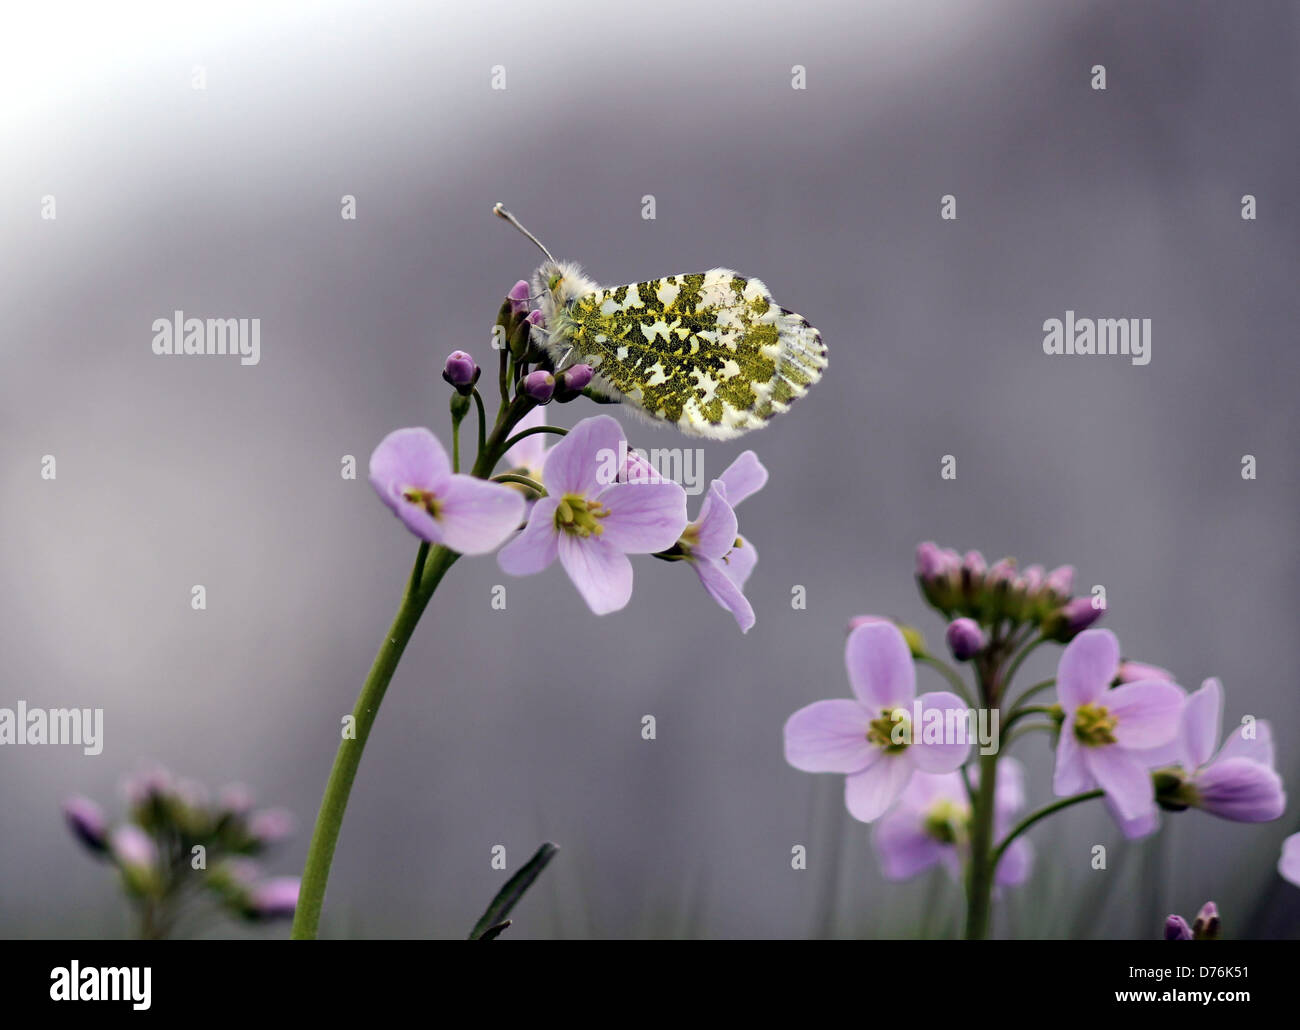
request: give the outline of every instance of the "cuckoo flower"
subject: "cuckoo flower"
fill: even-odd
[[[784,732],[786,761],[802,771],[846,773],[845,798],[850,815],[869,823],[890,810],[917,771],[936,774],[953,772],[964,763],[970,751],[969,714],[960,698],[950,692],[932,692],[916,698],[915,668],[908,644],[899,629],[890,623],[866,623],[853,629],[846,644],[846,665],[855,699],[818,701],[799,710],[786,721]]]
[[[407,428],[393,431],[378,445],[370,459],[369,480],[383,502],[392,509],[412,533],[424,540],[468,555],[492,552],[516,529],[524,514],[524,497],[507,486],[452,472],[450,461],[439,440],[426,428]]]
[[[711,484],[696,520],[686,527],[678,543],[709,595],[722,607],[732,613],[744,633],[755,623],[754,611],[741,589],[757,561],[756,552],[750,543],[739,536],[734,507],[764,486],[769,475],[753,451],[745,451]]]
[[[903,793],[898,804],[875,824],[872,837],[886,879],[906,880],[940,863],[956,878],[968,852],[971,808],[966,788],[958,772],[936,775],[917,773]],[[1013,818],[1025,803],[1023,767],[1012,757],[1000,761],[994,801],[996,834],[1001,837],[1010,830]],[[999,863],[994,880],[1000,886],[1019,886],[1030,876],[1033,860],[1033,844],[1023,835],[1011,843]],[[978,771],[972,772],[972,782],[978,782]]]
[[[604,614],[622,609],[630,598],[634,578],[628,553],[652,553],[672,547],[686,525],[686,494],[678,484],[669,481],[623,482],[600,475],[609,465],[610,457],[626,453],[625,435],[617,422],[606,415],[581,420],[547,455],[542,478],[548,495],[535,503],[525,529],[497,555],[501,569],[512,575],[528,575],[542,571],[557,558],[594,614]]]
[[[1057,749],[1054,789],[1058,795],[1071,795],[1101,787],[1121,819],[1132,820],[1150,816],[1155,810],[1155,793],[1142,750],[1160,747],[1176,737],[1183,700],[1182,689],[1166,681],[1139,681],[1109,689],[1119,667],[1119,644],[1110,630],[1086,630],[1064,649],[1057,671],[1057,692],[1064,714]]]

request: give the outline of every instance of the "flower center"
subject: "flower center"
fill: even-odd
[[[1116,739],[1112,731],[1117,727],[1117,720],[1110,715],[1107,708],[1090,703],[1082,705],[1075,710],[1074,725],[1074,732],[1077,739],[1086,746],[1098,746],[1114,744]]]
[[[441,506],[434,494],[429,491],[411,487],[404,489],[402,495],[405,500],[422,508],[431,516],[436,519],[440,516]]]
[[[954,845],[965,840],[969,819],[969,812],[957,803],[947,799],[942,799],[937,802],[926,812],[923,825],[926,833],[935,840],[945,844]]]
[[[599,502],[575,494],[566,494],[561,500],[555,512],[555,524],[558,529],[583,538],[602,535],[604,528],[599,521],[609,515],[609,509]]]
[[[887,709],[882,711],[880,716],[870,722],[865,737],[868,742],[880,747],[888,753],[898,753],[904,751],[910,743],[910,721],[904,709]]]

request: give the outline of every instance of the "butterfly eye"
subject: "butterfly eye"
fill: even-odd
[[[554,292],[563,278],[562,274],[556,273],[551,275],[548,281],[548,290]]]

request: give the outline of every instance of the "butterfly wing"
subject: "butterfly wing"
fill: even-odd
[[[592,385],[657,420],[671,422],[688,435],[725,439],[753,430],[784,410],[820,378],[828,360],[819,333],[804,318],[776,305],[762,281],[740,277],[730,270],[716,269],[703,273],[679,275],[619,287],[601,288],[576,298],[564,310],[552,341],[574,349],[596,372]]]

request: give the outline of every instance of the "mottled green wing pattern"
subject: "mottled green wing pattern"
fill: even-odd
[[[597,388],[692,435],[727,439],[759,426],[786,408],[820,378],[828,359],[819,334],[804,318],[776,305],[763,283],[720,268],[704,273],[679,275],[596,291],[576,298],[561,315],[560,335],[595,371]]]

